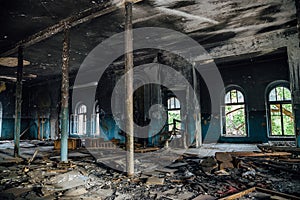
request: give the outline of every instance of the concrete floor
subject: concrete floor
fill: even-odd
[[[174,149],[173,151],[177,153],[178,154],[188,153],[189,154],[196,154],[202,157],[213,156],[214,156],[216,152],[232,152],[251,151],[255,151],[260,152],[260,150],[257,146],[257,144],[242,144],[222,143],[216,143],[212,144],[204,144],[199,148],[190,148],[186,150],[184,149]],[[52,149],[50,146],[40,146],[38,145],[43,143],[43,141],[35,140],[31,140],[29,141],[21,141],[20,145],[21,147],[21,153],[26,154],[30,152],[32,152],[32,148],[37,147],[42,151],[48,151]],[[6,141],[0,141],[0,149],[7,149],[13,150],[14,148],[14,142],[9,140],[4,140]]]
[[[186,153],[197,154],[197,155],[205,157],[210,156],[214,156],[216,152],[231,152],[250,151],[259,151],[260,153],[260,149],[257,146],[257,144],[240,144],[222,143],[217,143],[215,144],[204,144],[199,148],[191,148],[186,151]]]

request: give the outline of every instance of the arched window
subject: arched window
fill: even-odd
[[[180,122],[176,122],[176,120],[179,121],[181,120],[181,116],[180,111],[181,107],[180,106],[180,101],[175,97],[170,97],[167,102],[168,112],[168,117],[169,131],[173,130],[175,124],[177,129],[178,129],[182,128],[180,127],[181,123]]]
[[[294,119],[292,111],[291,97],[291,93],[289,89],[286,87],[282,86],[278,86],[274,88],[269,91],[268,96],[268,101],[267,105],[268,105],[269,126],[269,130],[270,136],[291,136],[295,135],[294,128]]]
[[[2,121],[3,111],[2,104],[0,101],[0,137],[2,137]]]
[[[100,108],[98,103],[96,100],[94,107],[94,111],[92,115],[92,134],[95,136],[99,136],[100,134]]]
[[[87,132],[87,106],[83,104],[80,104],[77,108],[76,112],[77,116],[78,124],[77,122],[78,126],[78,129],[77,134],[80,135],[85,135]]]
[[[223,126],[222,127],[224,136],[238,136],[242,137],[247,136],[246,125],[246,118],[245,99],[243,94],[240,90],[236,89],[231,89],[226,93],[225,98],[225,105],[222,109],[223,113],[224,113],[222,119]]]

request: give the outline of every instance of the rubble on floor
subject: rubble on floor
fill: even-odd
[[[63,164],[59,162],[59,151],[53,151],[53,143],[49,142],[48,144],[28,141],[22,148],[23,159],[11,162],[12,150],[7,143],[5,148],[0,146],[0,159],[1,163],[0,170],[1,183],[0,190],[0,199],[96,199],[195,199],[217,199],[235,194],[254,187],[262,188],[300,197],[300,156],[291,152],[218,152],[213,156],[202,157],[201,155],[188,153],[181,155],[178,159],[168,166],[161,167],[151,170],[138,172],[133,178],[128,178],[125,174],[107,167],[99,162],[84,149],[71,150],[69,156],[71,162]]]

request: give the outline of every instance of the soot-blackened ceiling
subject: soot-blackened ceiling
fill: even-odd
[[[184,1],[172,0],[145,0],[134,5],[133,12],[133,24],[134,28],[150,26],[153,27],[161,27],[173,29],[187,34],[197,41],[207,49],[226,44],[236,39],[258,36],[276,31],[283,31],[288,34],[296,32],[296,22],[295,0],[267,0],[263,1],[257,0],[248,1],[240,0],[188,0]],[[77,14],[83,10],[103,4],[119,2],[116,0],[105,1],[79,0],[43,0],[39,1],[25,0],[17,0],[13,1],[0,1],[0,24],[1,28],[0,39],[0,54],[9,50],[11,46],[33,34],[59,22],[60,20]],[[120,9],[72,28],[71,31],[71,47],[70,68],[71,74],[75,74],[86,55],[96,46],[105,39],[124,30],[124,9]],[[50,79],[56,77],[60,74],[62,43],[62,34],[59,33],[24,50],[24,59],[32,63],[24,68],[24,79],[28,81],[38,80],[39,81]],[[10,77],[15,76],[16,69],[5,66],[0,66],[1,77]],[[38,78],[33,78],[36,74]]]

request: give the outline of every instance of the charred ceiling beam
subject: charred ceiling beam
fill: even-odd
[[[125,3],[125,0],[120,0],[115,3],[113,3],[117,1],[109,1],[107,2],[92,8],[87,9],[75,15],[69,17],[60,21],[56,24],[45,29],[25,39],[20,41],[10,49],[2,53],[1,54],[0,56],[3,57],[13,54],[17,52],[19,46],[23,46],[25,48],[44,40],[51,37],[56,34],[63,31],[66,23],[69,27],[73,27],[86,22],[88,21],[96,18],[110,13],[117,10],[122,7]],[[144,0],[131,0],[132,3],[137,3],[142,1]]]

